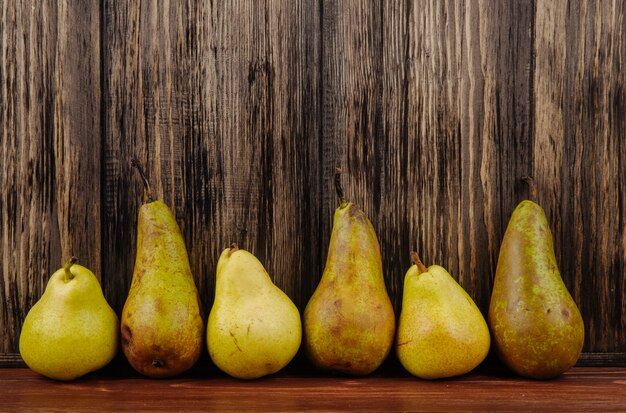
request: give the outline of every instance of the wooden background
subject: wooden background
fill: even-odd
[[[234,241],[255,254],[302,311],[323,271],[336,201],[332,183],[334,167],[341,165],[346,196],[363,207],[379,234],[388,290],[398,311],[411,248],[419,251],[425,262],[445,265],[486,312],[501,239],[512,209],[529,194],[518,178],[526,173],[534,176],[551,226],[563,278],[581,308],[587,330],[584,361],[593,364],[626,363],[626,1],[360,1],[294,0],[272,1],[36,1],[0,1],[0,333],[0,364],[18,364],[18,337],[24,316],[40,295],[50,274],[71,254],[100,275],[107,300],[120,313],[130,282],[134,262],[137,213],[142,194],[141,182],[129,164],[134,155],[144,163],[155,192],[171,206],[184,233],[194,274],[207,313],[212,302],[216,261],[221,250]]]

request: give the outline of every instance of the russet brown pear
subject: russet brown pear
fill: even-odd
[[[378,368],[386,358],[392,346],[395,332],[395,315],[384,282],[379,244],[373,227],[363,211],[353,204],[343,200],[341,188],[338,183],[339,169],[336,176],[336,182],[340,205],[335,212],[332,232],[326,264],[322,277],[304,312],[304,341],[307,356],[316,367],[323,369],[357,375],[369,374]]]
[[[540,379],[552,378],[566,371],[575,364],[580,355],[584,340],[584,324],[580,312],[562,280],[555,257],[551,232],[543,209],[533,201],[524,200],[515,209],[510,219],[501,245],[489,310],[489,323],[497,353],[502,361],[515,372],[523,376]],[[527,178],[533,195],[535,191],[531,180]]]
[[[198,359],[203,348],[204,324],[201,314],[201,304],[189,263],[183,236],[169,208],[160,200],[145,203],[140,209],[137,232],[137,254],[131,286],[122,312],[121,327],[123,351],[133,368],[144,375],[155,378],[172,377],[192,367]],[[142,175],[148,196],[151,199],[149,187],[139,164],[134,164]]]

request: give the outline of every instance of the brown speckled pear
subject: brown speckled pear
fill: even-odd
[[[336,175],[336,184],[340,205],[335,212],[333,226],[326,265],[321,280],[305,309],[304,316],[304,341],[307,356],[316,367],[323,369],[357,375],[366,375],[377,369],[386,358],[393,343],[395,328],[395,318],[392,306],[387,293],[383,276],[380,249],[374,229],[364,213],[355,204],[344,202],[339,183],[339,169]]]
[[[561,278],[554,253],[552,235],[543,208],[528,199],[518,205],[511,217],[501,245],[489,310],[489,322],[497,354],[506,365],[520,375],[531,378],[544,379],[555,377],[566,371],[575,364],[580,355],[584,340],[584,326],[581,314]],[[531,186],[531,194],[535,193],[534,186],[529,178],[524,178]]]
[[[145,203],[140,209],[138,221],[137,244],[137,254],[131,286],[122,312],[121,327],[123,352],[132,366],[139,372],[149,377],[157,378],[172,377],[192,367],[200,356],[203,347],[204,325],[201,315],[201,305],[190,267],[183,237],[170,209],[160,200]],[[140,172],[144,181],[146,192],[150,199],[150,190],[140,165],[134,160],[133,164]]]

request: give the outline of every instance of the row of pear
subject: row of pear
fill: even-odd
[[[560,276],[553,250],[551,233],[543,209],[531,200],[523,200],[512,214],[501,245],[487,321],[466,291],[439,265],[425,266],[416,253],[411,253],[413,264],[405,275],[401,312],[397,321],[384,283],[379,246],[374,228],[362,210],[344,199],[337,170],[335,184],[340,204],[335,212],[326,265],[318,285],[301,316],[295,304],[274,283],[257,257],[233,244],[221,253],[216,270],[215,299],[205,322],[181,232],[169,208],[161,201],[152,199],[150,187],[139,162],[132,162],[142,176],[147,202],[140,207],[137,232],[137,255],[131,284],[120,321],[106,300],[95,274],[72,259],[52,275],[41,298],[28,312],[21,331],[19,346],[23,360],[33,370],[52,379],[71,380],[107,365],[121,348],[132,367],[144,375],[153,378],[171,377],[186,371],[197,362],[205,346],[215,365],[234,378],[253,379],[278,372],[291,361],[302,345],[310,363],[321,369],[362,376],[377,370],[394,347],[400,363],[414,376],[426,379],[453,377],[470,372],[484,360],[493,344],[500,359],[517,374],[533,378],[549,378],[559,376],[577,362],[584,340],[584,324],[579,311]],[[533,195],[535,191],[531,178],[526,178]]]

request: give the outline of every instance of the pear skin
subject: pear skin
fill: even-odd
[[[543,209],[531,200],[525,200],[520,203],[512,214],[501,245],[489,310],[489,322],[497,354],[508,367],[520,375],[531,378],[544,379],[555,377],[566,371],[576,363],[581,352],[584,340],[584,323],[577,307],[561,278],[554,253],[552,235]]]
[[[402,308],[399,318],[396,342],[396,351],[399,361],[411,374],[424,379],[436,379],[457,376],[470,372],[484,360],[490,348],[490,336],[487,324],[480,311],[470,296],[442,266],[434,265],[426,268],[414,252],[412,256],[414,263],[405,275]]]
[[[207,347],[211,358],[218,368],[234,377],[242,379],[255,379],[279,371],[289,363],[297,352],[301,344],[302,330],[299,311],[287,295],[275,285],[259,260],[252,254],[233,245],[222,252],[217,265],[215,299],[209,316],[207,330]]]
[[[149,377],[157,378],[172,377],[192,367],[198,359],[203,348],[204,324],[201,313],[201,304],[189,263],[184,240],[178,225],[169,208],[160,200],[142,204],[139,213],[137,235],[137,255],[130,289],[122,313],[121,327],[123,352],[134,369]]]
[[[320,369],[335,371],[355,375],[366,375],[377,369],[386,358],[393,344],[395,329],[395,316],[384,282],[379,244],[374,229],[364,213],[357,206],[342,199],[340,187],[336,185],[341,205],[336,209],[326,265],[320,281],[304,311],[304,340],[306,353],[311,362]]]
[[[119,344],[119,319],[104,297],[99,281],[91,271],[72,260],[52,275],[40,300],[31,308],[26,317],[20,334],[19,347],[22,358],[29,368],[38,373],[53,379],[66,381],[73,380],[108,364],[117,353]]]

